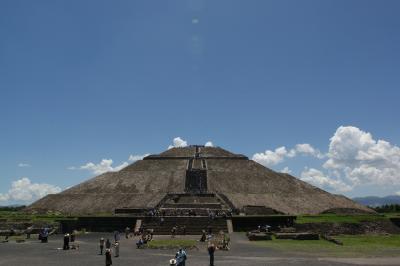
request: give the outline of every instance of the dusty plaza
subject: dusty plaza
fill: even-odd
[[[104,265],[104,255],[99,255],[98,240],[101,236],[112,238],[112,234],[96,233],[91,233],[83,236],[79,236],[76,241],[80,246],[79,250],[62,250],[62,236],[60,235],[51,237],[48,243],[41,243],[36,240],[30,240],[24,243],[15,243],[0,244],[0,255],[1,253],[0,265],[24,266],[25,265],[41,265],[45,266],[50,265],[68,266],[75,265]],[[360,257],[352,258],[346,257],[342,258],[333,256],[320,256],[307,253],[303,254],[280,251],[270,248],[261,247],[248,241],[242,233],[234,233],[232,236],[232,243],[230,251],[217,251],[215,257],[215,265],[255,266],[262,265],[340,265],[400,265],[400,257]],[[172,249],[137,249],[135,245],[135,240],[121,238],[121,246],[120,257],[116,258],[113,257],[113,265],[149,265],[160,266],[169,265],[169,260],[174,257],[176,250]],[[205,245],[200,244],[195,248],[188,250],[188,258],[185,265],[197,266],[208,265],[208,256]],[[193,236],[186,236],[185,238],[198,238]]]

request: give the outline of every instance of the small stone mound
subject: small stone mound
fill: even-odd
[[[330,208],[332,209],[328,209],[320,213],[323,214],[328,214],[347,215],[354,215],[361,214],[359,215],[371,214],[372,210],[371,211],[367,211],[362,209],[348,208]]]

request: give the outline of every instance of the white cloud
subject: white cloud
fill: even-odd
[[[350,126],[342,126],[337,129],[334,135],[330,140],[328,156],[328,160],[324,163],[323,167],[331,171],[335,171],[337,175],[341,176],[346,179],[350,184],[357,185],[376,185],[387,186],[400,185],[400,148],[383,140],[375,140],[370,133],[363,131],[356,127]]]
[[[382,187],[394,189],[400,186],[400,147],[392,144],[387,141],[374,139],[371,133],[362,130],[353,126],[341,126],[336,131],[330,140],[328,153],[324,154],[307,143],[295,145],[291,150],[283,146],[276,149],[254,154],[252,159],[268,167],[274,166],[288,159],[301,155],[320,159],[324,159],[322,167],[325,169],[323,172],[314,168],[307,169],[301,173],[302,179],[318,186],[337,191],[346,191],[363,186],[367,186],[375,185],[378,187]]]
[[[131,163],[140,160],[149,155],[150,154],[145,154],[143,155],[130,155],[128,159],[128,163],[127,161],[121,163],[121,164],[114,167],[113,164],[113,160],[111,159],[103,159],[98,163],[89,162],[79,167],[71,166],[66,169],[71,170],[87,170],[97,175],[102,174],[106,172],[112,172],[119,171],[126,167]]]
[[[20,163],[19,162],[18,167],[30,167],[31,165],[27,163]]]
[[[323,154],[318,150],[313,147],[309,144],[305,143],[306,144],[297,144],[295,147],[295,149],[293,149],[295,154],[301,154],[310,156],[315,157],[321,159],[325,157],[325,155]]]
[[[44,183],[32,183],[29,178],[25,177],[20,179],[12,182],[11,187],[6,194],[0,194],[0,201],[14,201],[31,202],[47,195],[48,194],[52,194],[61,192],[61,188],[57,186],[52,185]]]
[[[9,195],[6,193],[2,194],[4,193],[0,193],[0,202],[5,202],[9,200]]]
[[[214,146],[212,142],[211,141],[207,141],[205,144],[205,147],[213,147]]]
[[[286,156],[287,158],[288,154],[288,153],[285,147],[284,146],[277,148],[276,147],[275,151],[267,150],[263,153],[257,153],[253,155],[252,160],[253,160],[265,166],[272,166],[277,164],[283,161]]]
[[[318,187],[340,192],[346,192],[352,190],[351,186],[338,179],[334,179],[325,175],[322,171],[312,168],[306,168],[301,174],[300,176],[301,180],[312,184]]]
[[[130,164],[126,162],[114,167],[112,166],[113,162],[113,160],[111,159],[102,159],[100,163],[97,164],[90,162],[80,167],[80,169],[91,171],[92,173],[97,175],[102,174],[106,172],[111,172],[118,171],[124,168]]]
[[[183,140],[181,137],[177,137],[173,139],[173,145],[169,145],[168,149],[180,147],[184,147],[188,146],[187,141]]]
[[[396,195],[400,196],[400,191],[396,191],[398,192],[395,192],[395,196]]]
[[[141,160],[145,157],[151,154],[145,154],[143,155],[130,155],[128,160],[132,162],[134,162],[140,160]]]
[[[306,144],[297,144],[293,149],[287,150],[285,146],[278,147],[274,151],[270,150],[266,150],[265,152],[261,153],[257,153],[253,155],[252,160],[253,160],[265,166],[270,167],[278,164],[282,162],[287,158],[293,158],[297,156],[297,155],[301,155],[315,157],[321,159],[325,156],[318,150],[314,148],[309,144],[305,143]]]
[[[293,172],[288,168],[290,167],[285,166],[287,167],[285,167],[279,172],[284,173],[290,174]]]

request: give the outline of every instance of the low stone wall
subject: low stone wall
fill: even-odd
[[[232,219],[233,227],[234,231],[250,231],[255,229],[259,226],[263,226],[267,225],[271,226],[272,229],[280,227],[289,227],[293,225],[296,216],[282,216],[278,215],[276,216],[234,216],[230,219]]]
[[[380,221],[368,221],[357,223],[315,223],[295,224],[294,226],[297,232],[312,232],[321,234],[332,235],[349,234],[347,235],[370,234],[400,234],[400,228],[394,224],[389,220],[382,220]]]
[[[61,227],[61,231],[64,233],[69,233],[75,230],[80,230],[85,229],[92,232],[112,232],[116,230],[123,232],[126,227],[133,229],[136,223],[137,217],[79,217],[74,220],[59,220]]]

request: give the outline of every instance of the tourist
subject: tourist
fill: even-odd
[[[106,266],[108,266],[112,265],[111,251],[110,249],[106,249],[105,254],[105,260]]]
[[[109,239],[106,240],[106,246],[105,244],[106,248],[106,249],[110,249],[111,247],[111,243]]]
[[[105,242],[104,238],[102,237],[101,236],[99,243],[100,251],[100,255],[104,254],[103,253],[103,250]]]
[[[119,242],[120,240],[120,234],[118,230],[117,229],[114,233],[114,242]]]
[[[128,227],[126,227],[125,232],[125,236],[127,240],[129,237],[130,232],[130,228]]]
[[[142,235],[144,231],[144,229],[142,225],[139,227],[139,234]]]
[[[48,228],[43,228],[39,234],[39,241],[40,239],[42,243],[47,243],[48,241],[48,234],[49,236]]]
[[[201,242],[205,242],[206,240],[206,231],[204,230],[202,230],[202,235],[200,241]]]
[[[223,233],[223,249],[225,250],[229,250],[230,238],[229,234],[225,233]]]
[[[69,249],[69,245],[70,237],[68,233],[64,235],[63,248],[63,250],[67,250]]]
[[[177,262],[177,266],[185,266],[185,262],[187,258],[187,256],[186,251],[181,248],[180,248],[178,252],[177,252],[175,257]]]
[[[74,229],[70,235],[70,242],[75,242],[76,232]]]
[[[171,238],[174,238],[176,233],[177,228],[175,225],[171,230]]]
[[[270,232],[271,226],[267,225],[265,225],[265,230],[266,232]]]
[[[138,249],[142,247],[146,244],[147,244],[147,241],[143,235],[141,236],[140,236],[139,240],[136,244]]]
[[[26,230],[26,238],[29,239],[31,238],[31,234],[33,230],[33,226],[29,226]]]
[[[116,242],[114,243],[115,257],[119,257],[119,242]]]
[[[216,249],[213,243],[209,242],[208,245],[208,250],[210,261],[210,262],[209,266],[214,266],[214,253]]]
[[[186,235],[186,227],[184,224],[182,227],[182,234],[185,235]]]

